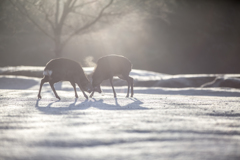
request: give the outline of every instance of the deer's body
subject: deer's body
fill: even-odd
[[[101,91],[100,84],[101,84],[103,80],[105,80],[109,79],[113,90],[114,96],[115,97],[116,97],[116,93],[113,85],[112,80],[114,76],[118,76],[119,78],[127,81],[128,85],[128,89],[127,96],[125,97],[129,97],[129,89],[131,85],[131,98],[133,95],[133,78],[129,76],[129,74],[132,68],[132,65],[130,61],[125,57],[117,55],[109,55],[100,58],[97,63],[97,67],[96,67],[94,72],[92,76],[93,82],[92,80],[92,85],[94,89],[90,97],[92,97],[94,93],[94,91],[101,93]]]
[[[40,96],[42,86],[45,82],[49,82],[50,85],[56,97],[56,98],[60,99],[60,98],[57,94],[54,87],[54,83],[56,83],[62,81],[69,81],[73,87],[75,92],[75,97],[78,98],[78,96],[76,90],[76,85],[74,84],[78,83],[77,84],[83,93],[86,98],[88,98],[84,91],[90,92],[93,90],[92,89],[91,85],[84,72],[81,66],[78,62],[69,59],[63,58],[57,58],[59,59],[54,59],[48,62],[43,72],[44,77],[42,78],[40,86],[38,96],[39,100],[41,98],[41,94]]]

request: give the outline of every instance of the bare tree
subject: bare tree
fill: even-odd
[[[106,4],[106,1],[96,0],[57,0],[53,1],[41,0],[9,0],[12,5],[25,17],[39,29],[39,30],[53,41],[55,45],[55,49],[54,51],[56,57],[61,57],[63,49],[66,45],[75,35],[79,35],[84,33],[91,28],[96,25],[97,21],[98,23],[102,17],[106,17],[113,14],[104,12],[112,5],[114,0],[109,0]]]

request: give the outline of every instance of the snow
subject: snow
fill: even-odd
[[[214,81],[203,84],[201,87],[223,87],[236,88],[240,88],[240,78],[238,77],[233,77],[235,76],[231,77],[225,76],[223,77],[219,77],[215,78],[215,80]]]
[[[79,99],[75,99],[73,89],[69,82],[57,83],[55,87],[61,99],[60,101],[55,98],[48,83],[44,85],[42,91],[42,100],[37,100],[40,78],[11,75],[0,75],[0,159],[23,159],[40,160],[44,159],[49,160],[61,159],[116,160],[125,159],[132,160],[161,159],[165,160],[169,159],[200,160],[204,159],[219,160],[240,160],[240,111],[239,102],[240,90],[236,88],[214,87],[183,87],[179,88],[173,87],[142,87],[136,86],[134,90],[135,94],[133,98],[125,98],[127,86],[116,86],[117,98],[113,98],[112,90],[110,86],[103,86],[104,96],[100,94],[96,93],[93,98],[85,99],[80,90],[78,90]],[[201,79],[201,83],[210,80],[215,79],[216,75],[168,75],[145,71],[136,70],[132,72],[132,76],[142,82],[148,77],[157,81],[168,81],[185,84],[192,85],[195,80]],[[237,78],[239,75],[229,75],[222,78]]]
[[[240,74],[195,74],[175,75],[171,75],[142,70],[132,69],[130,76],[134,78],[134,85],[141,87],[162,87],[175,88],[198,87],[221,87],[240,88]],[[43,71],[44,67],[22,66],[17,66],[15,67],[0,67],[0,75],[16,75],[43,78]],[[126,81],[121,80],[117,78],[114,78],[113,83],[116,86],[121,86],[126,85]],[[95,68],[92,67],[83,67],[84,70],[87,76],[91,79],[91,74]],[[110,86],[109,81],[105,81],[101,84],[105,86]]]

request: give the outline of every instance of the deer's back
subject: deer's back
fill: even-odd
[[[44,70],[44,71],[48,70],[52,72],[52,73],[51,77],[56,78],[63,80],[68,80],[72,78],[72,76],[81,76],[81,74],[84,74],[83,70],[81,66],[78,62],[69,59],[63,58],[57,58],[59,59],[54,59],[48,62]]]
[[[106,56],[99,59],[97,63],[97,69],[101,70],[102,73],[110,74],[114,76],[124,74],[129,74],[130,70],[131,72],[132,65],[130,61],[126,57],[115,55],[108,55],[110,56]]]

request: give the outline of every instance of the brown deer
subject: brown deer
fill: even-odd
[[[99,92],[100,94],[102,91],[100,85],[101,84],[103,80],[105,80],[109,79],[111,84],[114,95],[115,99],[116,98],[116,94],[112,81],[114,76],[118,76],[119,78],[127,81],[128,85],[128,91],[126,97],[129,97],[129,89],[131,84],[131,97],[133,97],[133,78],[129,76],[129,74],[132,68],[132,65],[130,61],[125,57],[117,55],[110,55],[102,57],[97,61],[97,65],[93,73],[92,78],[93,93],[89,96],[91,97],[93,96],[95,91]]]
[[[76,85],[74,84],[78,83],[77,84],[81,90],[86,99],[88,98],[84,91],[86,91],[90,93],[92,92],[92,88],[91,84],[87,78],[81,66],[78,62],[69,59],[63,58],[59,58],[57,59],[53,59],[48,62],[43,72],[44,77],[43,78],[41,81],[38,95],[38,99],[41,99],[41,95],[40,95],[42,87],[42,86],[45,82],[49,82],[50,85],[57,99],[58,98],[60,101],[60,98],[56,92],[55,88],[54,87],[54,83],[56,83],[60,81],[69,81],[73,87],[75,92],[75,97],[78,98],[78,96],[76,90]]]

